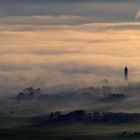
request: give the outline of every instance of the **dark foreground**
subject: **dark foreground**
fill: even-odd
[[[85,124],[78,122],[80,123],[64,124],[59,124],[47,125],[45,124],[41,126],[29,126],[15,127],[12,123],[11,125],[11,129],[10,127],[8,128],[0,129],[0,140],[139,140],[140,138],[139,136],[134,136],[122,135],[124,131],[127,131],[129,133],[138,132],[140,123],[120,124]],[[24,120],[23,120],[24,122],[26,121]]]
[[[76,111],[65,114],[58,113],[51,113],[51,115],[41,117],[23,118],[13,118],[15,117],[7,118],[0,118],[0,140],[139,140],[140,138],[140,125],[139,114],[126,114],[102,113],[102,115],[96,112],[97,113],[91,114],[87,114],[86,112],[80,111]]]
[[[81,127],[77,125],[78,126],[71,127],[72,131],[71,131],[67,128],[66,130],[64,127],[63,132],[60,128],[60,130],[49,131],[49,128],[48,130],[36,129],[22,129],[4,130],[0,130],[0,139],[3,140],[131,140],[131,139],[135,140],[139,140],[140,138],[140,137],[123,137],[119,136],[119,133],[115,133],[99,134],[90,134],[82,132]],[[97,125],[98,132],[99,131],[101,131],[98,127]],[[73,130],[76,129],[80,129],[76,131]],[[95,125],[94,127],[96,127]],[[86,127],[85,128],[86,130]],[[68,131],[70,132],[67,132]]]

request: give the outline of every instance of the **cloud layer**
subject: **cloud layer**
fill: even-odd
[[[140,26],[139,22],[135,22],[135,14],[137,19],[139,16],[139,8],[140,0],[118,0],[120,1],[112,0],[44,0],[28,0],[23,1],[19,0],[12,0],[14,1],[6,0],[4,1],[0,0],[0,42],[1,46],[0,53],[0,76],[1,94],[9,94],[9,91],[14,93],[17,89],[21,89],[30,85],[43,86],[48,88],[52,88],[56,86],[68,84],[89,86],[92,85],[98,85],[100,80],[108,78],[112,84],[121,83],[120,81],[123,81],[122,70],[124,65],[128,64],[131,72],[130,79],[137,81],[139,78],[139,71],[140,69],[139,64],[140,60],[139,53],[140,49],[139,44],[140,44],[139,40],[140,34],[139,35]]]
[[[96,86],[101,85],[100,81],[104,79],[108,79],[110,84],[123,84],[123,69],[126,64],[129,66],[130,71],[130,75],[129,79],[132,81],[139,81],[140,69],[139,64],[140,60],[139,53],[140,49],[139,45],[140,43],[139,39],[140,35],[139,33],[140,25],[139,23],[130,22],[110,23],[103,23],[81,24],[77,25],[73,24],[66,25],[60,24],[49,25],[48,22],[56,22],[55,17],[44,17],[13,17],[13,19],[9,18],[0,18],[1,22],[0,23],[0,42],[1,46],[0,53],[0,84],[1,89],[0,91],[1,95],[6,94],[15,94],[17,90],[19,90],[29,86],[33,86],[47,88],[52,88],[63,85],[82,86]],[[57,17],[59,23],[59,18],[64,20],[63,22],[69,18],[73,19],[74,18],[78,19],[82,17]],[[38,23],[38,19],[41,19]],[[21,22],[19,20],[20,18]]]

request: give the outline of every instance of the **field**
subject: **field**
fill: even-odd
[[[139,132],[140,130],[140,123],[114,124],[86,124],[81,122],[76,123],[64,124],[58,124],[60,123],[48,125],[50,124],[45,124],[37,125],[35,121],[37,121],[35,119],[19,118],[21,119],[4,118],[6,119],[1,119],[0,123],[0,140],[107,140],[105,139],[112,140],[130,140],[132,139],[137,140],[140,138],[138,137],[120,137],[120,135],[123,131],[132,132]]]

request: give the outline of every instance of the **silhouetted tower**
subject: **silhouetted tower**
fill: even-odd
[[[129,67],[125,66],[124,71],[124,76],[125,80],[128,80],[128,68]]]

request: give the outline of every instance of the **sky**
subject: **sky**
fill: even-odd
[[[140,32],[140,1],[138,0],[23,0],[0,0],[0,77],[0,95],[12,94],[26,87],[31,86],[40,87],[46,89],[50,88],[54,89],[57,87],[78,86],[99,86],[107,78],[111,84],[123,84],[123,69],[125,65],[128,65],[130,74],[129,79],[130,82],[139,81],[140,77]]]

